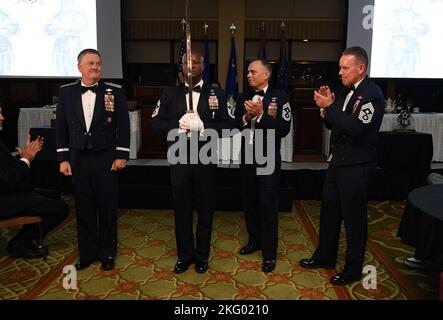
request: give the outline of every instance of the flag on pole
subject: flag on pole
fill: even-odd
[[[262,22],[260,28],[260,45],[258,54],[258,58],[264,60],[266,60],[266,41],[265,30],[265,26],[264,22]]]
[[[186,52],[186,47],[184,38],[180,39],[179,47],[179,51],[177,65],[177,72],[176,85],[179,85],[184,83],[183,65],[183,61],[182,60],[183,56]]]
[[[226,85],[226,95],[228,99],[228,105],[230,116],[234,119],[235,103],[235,99],[238,94],[237,68],[236,50],[235,43],[234,34],[231,37],[231,51],[230,53],[228,69]]]
[[[280,55],[278,67],[277,80],[277,88],[281,90],[288,91],[288,44],[286,38],[286,27],[284,23],[282,21],[281,30],[280,53]]]
[[[207,29],[208,25],[205,23],[204,27],[205,31],[204,40],[204,62],[203,79],[205,83],[210,84],[210,65],[209,46],[207,34]]]

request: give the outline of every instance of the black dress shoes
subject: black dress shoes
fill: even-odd
[[[91,262],[81,261],[83,260],[78,260],[75,264],[74,266],[77,271],[79,271],[87,268],[91,265],[92,261]]]
[[[321,268],[330,269],[334,269],[335,267],[334,265],[325,263],[322,261],[321,261],[314,259],[302,259],[301,261],[300,259],[299,265],[304,268],[310,269]]]
[[[29,244],[24,244],[18,241],[10,241],[8,244],[7,249],[9,256],[13,258],[17,258],[32,259],[45,257],[48,253],[47,247],[41,244],[37,246],[31,243]]]
[[[41,257],[45,260],[49,253],[49,252],[48,248],[44,245],[42,244],[40,244],[36,246],[35,247],[34,253],[35,251],[39,257]]]
[[[205,273],[208,269],[208,260],[204,259],[202,260],[197,260],[195,266],[195,271],[198,273]]]
[[[248,243],[239,250],[239,254],[242,255],[248,255],[254,253],[256,251],[260,250],[260,248],[259,247]]]
[[[276,260],[272,259],[264,259],[262,265],[262,271],[266,273],[272,272],[275,268],[276,264]]]
[[[194,261],[190,260],[192,261],[181,259],[179,259],[176,263],[174,269],[174,273],[178,274],[187,271],[189,267],[192,263]]]
[[[346,273],[338,273],[330,279],[330,283],[334,284],[335,285],[346,285],[360,280],[361,279],[361,275],[350,276],[345,274]]]
[[[101,269],[105,271],[109,271],[114,269],[115,265],[114,257],[106,257],[108,258],[100,259],[101,263]]]

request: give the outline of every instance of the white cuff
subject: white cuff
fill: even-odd
[[[326,110],[324,109],[326,108],[320,108],[320,115],[323,119],[325,116]]]
[[[260,123],[260,121],[264,113],[262,113],[262,114],[259,118],[258,116],[256,122],[259,123]]]
[[[21,160],[19,161],[22,161],[26,163],[29,169],[30,167],[30,161],[27,159],[23,157],[19,159]]]
[[[243,125],[244,127],[248,125],[248,123],[245,119],[246,115],[244,115],[242,119],[243,121]]]

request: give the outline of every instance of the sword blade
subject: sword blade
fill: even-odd
[[[187,62],[188,72],[187,76],[189,94],[188,97],[189,105],[187,109],[188,112],[192,111],[193,109],[192,88],[193,90],[192,71],[192,52],[190,22],[190,17],[189,0],[187,0],[186,3],[185,11],[186,17],[186,36]]]

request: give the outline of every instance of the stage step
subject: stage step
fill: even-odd
[[[173,209],[173,204],[170,186],[169,166],[139,166],[131,165],[121,172],[120,179],[120,197],[119,207],[126,208],[167,209]],[[217,172],[216,199],[216,210],[229,211],[243,211],[242,199],[240,185],[239,168],[228,168],[218,167]],[[281,184],[279,191],[279,211],[286,212],[292,211],[292,189],[285,175],[282,175]],[[195,198],[195,203],[199,200]]]

